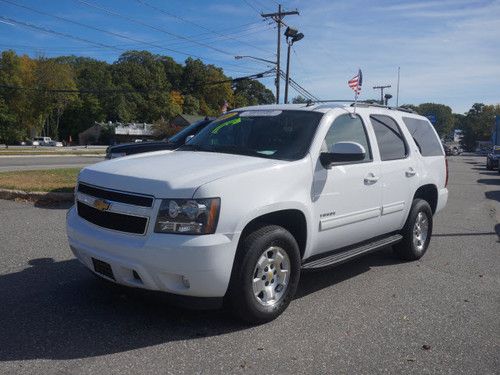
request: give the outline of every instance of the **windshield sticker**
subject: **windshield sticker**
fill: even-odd
[[[277,116],[281,114],[283,112],[280,110],[254,110],[250,111],[245,111],[241,113],[240,112],[240,117],[268,117]]]
[[[237,124],[241,122],[241,118],[239,117],[222,123],[217,126],[213,129],[211,133],[214,134],[218,134],[219,130],[227,126],[233,125]]]
[[[231,112],[221,116],[214,121],[222,121],[228,119],[237,115],[239,113],[235,112]]]

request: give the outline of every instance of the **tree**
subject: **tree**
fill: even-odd
[[[443,137],[451,132],[453,128],[454,122],[452,111],[450,107],[442,104],[432,103],[422,103],[417,108],[417,112],[422,115],[425,116],[433,115],[436,120],[434,126],[440,137]]]
[[[25,136],[25,130],[17,126],[15,114],[10,111],[8,107],[3,98],[0,98],[0,143],[10,144],[14,144]]]
[[[171,84],[167,80],[161,56],[154,55],[146,51],[129,51],[122,54],[112,68],[113,81],[116,87],[129,92],[118,94],[117,104],[124,103],[120,108],[128,110],[117,113],[120,121],[128,121],[151,122],[162,117],[168,117],[172,115],[172,103],[170,99]]]
[[[167,120],[163,118],[160,118],[160,119],[153,122],[153,133],[155,137],[160,138],[168,138],[172,136],[177,133],[180,129],[180,127],[174,125]]]
[[[475,103],[467,113],[463,119],[462,125],[463,135],[462,143],[469,149],[474,149],[475,147],[476,141],[490,141],[493,133],[496,115],[500,115],[500,105],[485,105],[482,103]]]
[[[271,104],[275,102],[275,98],[271,90],[267,89],[262,83],[256,80],[244,79],[246,80],[237,81],[234,86],[234,106],[239,107],[252,105],[267,104]]]
[[[195,97],[191,95],[186,95],[184,98],[183,113],[188,114],[194,115],[195,114],[199,114],[200,110],[200,104],[199,100]]]
[[[296,104],[307,103],[308,101],[308,100],[300,95],[297,96],[292,99],[292,103]]]
[[[53,90],[76,90],[77,86],[74,77],[74,71],[69,64],[53,59],[40,58],[36,60],[35,77],[35,84],[41,90],[36,92],[36,102],[31,105],[37,108],[41,115],[40,121],[38,125],[40,130],[44,126],[44,133],[56,139],[59,137],[59,126],[61,117],[67,106],[78,98],[78,94],[74,92],[58,92]]]

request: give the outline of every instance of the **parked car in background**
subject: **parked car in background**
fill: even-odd
[[[74,205],[67,214],[67,233],[71,250],[85,266],[104,279],[128,286],[161,291],[192,298],[198,304],[224,302],[244,321],[262,324],[279,316],[293,299],[302,270],[324,270],[391,245],[397,256],[407,261],[420,259],[427,251],[432,234],[433,216],[446,206],[448,173],[447,161],[437,133],[427,118],[404,111],[373,106],[359,106],[354,113],[353,107],[330,104],[294,104],[247,107],[232,111],[211,122],[187,144],[172,152],[158,152],[98,163],[83,169],[78,178]]]
[[[47,146],[56,147],[63,147],[63,143],[58,141],[50,140],[52,141],[48,142]]]
[[[162,150],[173,150],[181,146],[185,143],[187,138],[194,136],[214,119],[208,117],[203,120],[194,123],[188,126],[173,136],[160,141],[146,142],[143,141],[137,142],[137,140],[133,143],[111,146],[106,149],[106,159],[112,159],[129,155]]]
[[[447,156],[455,156],[460,155],[463,151],[462,147],[457,143],[443,143],[443,147]]]
[[[491,151],[487,154],[486,161],[486,167],[488,170],[492,170],[499,167],[500,151],[500,146],[494,146]]]
[[[35,137],[33,140],[33,141],[32,145],[37,146],[50,146],[52,141],[53,140],[49,137]],[[35,144],[36,143],[38,144]]]

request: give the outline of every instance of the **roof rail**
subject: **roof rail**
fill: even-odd
[[[384,108],[392,110],[396,110],[404,112],[418,114],[410,108],[404,107],[393,107],[381,104],[371,100],[367,100],[365,101],[357,101],[356,104],[357,106],[370,107],[375,107]],[[351,106],[354,106],[355,101],[351,99],[352,100],[338,99],[334,99],[330,100],[315,100],[317,101],[309,100],[307,101],[306,106],[310,106],[315,104],[328,103],[351,103]]]

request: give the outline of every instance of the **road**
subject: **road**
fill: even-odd
[[[72,156],[68,155],[62,156],[26,156],[0,156],[0,172],[4,171],[27,170],[41,169],[58,168],[67,168],[78,167],[82,168],[88,165],[104,160],[104,157],[100,156]]]
[[[500,203],[500,176],[484,169],[484,157],[451,157],[450,162],[450,199],[448,207],[435,218],[434,236],[427,254],[420,261],[407,263],[396,260],[389,249],[328,271],[303,274],[297,297],[281,317],[265,326],[249,327],[241,324],[223,311],[188,311],[172,307],[163,295],[109,285],[98,280],[71,257],[65,238],[65,209],[36,207],[23,203],[0,200],[0,373],[18,374],[49,374],[222,373],[265,374],[284,373],[345,374],[500,374]]]

